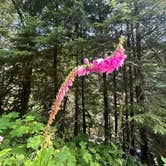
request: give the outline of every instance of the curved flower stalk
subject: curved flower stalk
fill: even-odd
[[[61,86],[56,96],[56,98],[54,102],[53,103],[52,108],[51,106],[51,111],[47,125],[48,128],[53,122],[55,118],[55,116],[59,110],[60,106],[65,95],[69,90],[69,86],[70,88],[73,84],[74,80],[77,75],[77,72],[79,67],[75,67],[77,68],[74,68],[66,78],[62,85]]]
[[[97,59],[92,61],[94,62],[90,63],[89,62],[88,58],[84,59],[84,65],[79,66],[73,69],[67,77],[61,86],[56,96],[56,98],[51,108],[51,111],[47,125],[44,132],[44,137],[46,138],[49,134],[49,130],[50,126],[53,122],[57,113],[59,112],[60,106],[65,95],[69,90],[69,89],[73,84],[74,80],[76,77],[77,76],[84,76],[93,73],[104,73],[108,74],[113,72],[115,70],[122,66],[126,57],[126,56],[124,53],[123,45],[119,44],[118,48],[113,54],[113,56],[109,57],[109,56],[103,59],[104,58]]]
[[[59,109],[62,101],[65,95],[69,90],[69,89],[73,84],[74,80],[76,76],[84,76],[95,72],[98,73],[108,73],[106,74],[112,73],[116,68],[116,70],[123,65],[126,55],[124,55],[124,50],[122,46],[119,46],[119,47],[114,53],[112,57],[107,57],[104,59],[97,59],[92,62],[94,63],[89,63],[89,61],[87,58],[83,60],[85,64],[80,66],[73,69],[67,77],[61,86],[58,92],[55,100],[51,108],[51,111],[47,126],[49,126],[52,124]]]

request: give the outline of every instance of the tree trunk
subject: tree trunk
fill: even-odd
[[[55,97],[58,91],[58,80],[57,75],[58,77],[57,71],[57,67],[58,61],[57,63],[58,57],[58,50],[56,45],[53,50],[53,82],[54,86],[53,84],[54,88],[54,94],[53,94]]]
[[[114,95],[113,94],[114,98],[114,111],[115,125],[115,143],[117,140],[118,126],[118,114],[117,110],[118,112],[117,107],[117,99],[116,88],[117,90],[116,85],[117,87],[116,82],[116,71],[114,71],[113,74],[113,81],[114,93],[113,91]]]
[[[27,113],[28,109],[28,104],[31,91],[32,74],[32,70],[31,61],[32,61],[31,57],[27,59],[25,63],[23,63],[24,70],[23,73],[22,81],[21,96],[20,94],[21,98],[20,105],[21,103],[20,109],[21,109],[20,111],[22,116]]]
[[[76,83],[75,86],[75,109],[74,122],[74,136],[77,136],[78,134],[78,110],[79,112],[78,108],[79,110],[78,106],[79,108],[78,103],[78,78],[77,76],[75,83]]]
[[[129,87],[130,91],[130,117],[133,117],[134,115],[133,103],[134,99],[133,88],[133,71],[131,65],[129,65],[129,83],[130,89]],[[130,124],[130,134],[131,132],[130,137],[130,144],[131,142],[130,154],[133,155],[135,154],[135,129],[134,124],[132,121]]]
[[[103,95],[104,99],[103,97],[104,103],[104,131],[105,143],[108,143],[109,139],[109,128],[108,124],[109,118],[108,103],[108,99],[107,88],[107,78],[105,72],[103,75]]]
[[[78,118],[79,108],[78,97],[79,93],[78,95],[79,91],[78,85],[79,87],[78,83],[79,85],[78,78],[79,77],[76,77],[75,82],[75,107],[74,122],[74,136],[77,136],[78,134]],[[78,58],[78,54],[76,57],[76,64],[78,67],[78,60],[79,62]]]
[[[85,108],[85,96],[84,91],[85,85],[84,87],[85,79],[83,76],[82,79],[81,81],[83,81],[81,83],[82,87],[81,85],[82,91],[82,118],[83,122],[82,123],[83,133],[86,134],[86,121]]]
[[[134,75],[132,66],[131,65],[130,63],[129,66],[129,86],[130,102],[130,117],[133,117],[134,115],[134,111],[133,106],[134,98],[133,83],[133,75]],[[132,44],[134,45],[134,39],[133,28],[131,25],[131,32],[130,30],[130,26],[128,22],[127,25],[127,45],[129,57],[130,61],[132,61],[131,53],[131,49],[133,48],[134,50],[134,47],[132,47],[131,43],[132,40],[133,43]],[[130,144],[130,154],[133,155],[135,154],[135,129],[134,124],[132,121],[130,124],[130,142],[129,140]],[[134,53],[133,56],[135,55],[135,51],[133,50]]]
[[[148,147],[148,143],[147,132],[145,128],[144,127],[140,129],[140,134],[142,143],[141,148],[141,162],[144,163],[148,164],[150,166],[148,163],[149,163],[149,158],[148,151],[149,151]]]
[[[137,57],[138,67],[136,71],[136,75],[137,79],[139,76],[140,82],[138,86],[136,86],[136,94],[137,102],[143,109],[144,107],[144,111],[145,111],[144,102],[145,95],[144,88],[144,83],[143,72],[141,58],[142,60],[141,47],[141,38],[140,29],[140,25],[141,24],[137,23],[136,28],[136,53]],[[144,163],[148,164],[149,158],[149,154],[148,156],[149,151],[148,146],[148,139],[147,135],[146,128],[145,129],[144,127],[140,129],[140,134],[142,142],[141,147],[141,159],[142,163]]]
[[[123,133],[123,149],[125,152],[128,148],[129,138],[129,127],[128,118],[129,120],[128,116],[129,118],[128,107],[128,99],[127,84],[127,77],[126,64],[124,64],[123,69],[123,79],[124,85],[125,101],[125,115],[123,116],[125,116],[124,120],[125,118],[123,125],[124,128]]]
[[[65,95],[63,104],[62,109],[58,112],[58,116],[60,117],[58,117],[60,125],[59,124],[58,133],[59,137],[62,138],[64,137],[66,125],[65,118],[65,113],[68,97],[67,95],[66,97]]]

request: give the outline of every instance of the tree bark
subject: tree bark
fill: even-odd
[[[20,94],[21,98],[20,105],[21,105],[20,107],[20,111],[22,116],[27,113],[28,109],[28,104],[31,91],[32,74],[32,70],[31,61],[32,61],[31,57],[28,57],[28,58],[24,64],[23,62],[24,69],[22,79],[21,96]]]
[[[103,95],[104,99],[103,97],[104,103],[104,131],[105,143],[108,143],[109,139],[109,127],[108,124],[109,126],[108,120],[109,122],[109,118],[108,103],[108,99],[107,84],[107,78],[105,72],[103,75]]]
[[[125,152],[128,148],[129,136],[129,125],[128,121],[129,117],[128,108],[128,99],[127,84],[127,75],[126,66],[127,68],[126,64],[124,64],[123,69],[123,79],[124,85],[125,101],[125,113],[124,117],[125,115],[124,119],[125,119],[123,124],[124,128],[123,133],[123,149]]]
[[[144,87],[144,82],[142,66],[141,62],[142,58],[141,49],[141,40],[140,25],[138,22],[136,25],[136,53],[138,65],[136,72],[136,77],[140,79],[140,83],[136,86],[136,96],[137,102],[144,110],[145,112],[144,100],[145,96]],[[148,141],[147,132],[145,127],[141,127],[143,128],[140,128],[140,134],[142,142],[141,147],[141,159],[142,163],[144,163],[148,164],[149,160],[149,156]]]
[[[66,125],[65,120],[65,112],[68,99],[68,96],[65,96],[64,99],[63,105],[61,110],[58,112],[58,116],[60,117],[58,117],[60,124],[60,125],[58,129],[58,134],[60,138],[63,138],[64,137]]]
[[[81,83],[82,87],[81,85],[82,91],[82,118],[83,122],[82,123],[83,133],[86,134],[86,121],[85,108],[85,97],[84,90],[85,86],[84,85],[85,81],[85,77],[82,77]]]
[[[133,117],[134,115],[133,103],[134,101],[133,85],[133,71],[131,65],[129,65],[129,83],[130,89],[129,87],[130,91],[130,117]],[[130,137],[130,144],[131,142],[130,154],[133,155],[135,154],[135,129],[134,124],[132,121],[130,124],[130,134],[131,132]]]
[[[57,70],[58,58],[58,50],[56,45],[53,50],[53,82],[54,86],[53,84],[54,88],[54,94],[53,94],[55,97],[58,91],[58,80],[57,76],[58,76]]]
[[[130,102],[130,117],[133,117],[134,115],[134,111],[133,106],[134,98],[133,81],[133,75],[134,75],[132,66],[131,65],[130,63],[129,66],[129,86]],[[133,45],[134,46],[134,40],[133,28],[128,22],[127,24],[127,45],[129,57],[130,61],[132,61],[131,53],[131,49],[133,48],[133,49],[135,48],[131,46]],[[130,147],[131,145],[130,149],[130,153],[131,155],[135,155],[135,130],[134,123],[132,122],[130,122]],[[133,50],[134,54],[132,55],[135,56],[135,51]],[[131,45],[131,42],[133,42],[133,43]],[[130,29],[131,26],[131,31]]]
[[[74,136],[77,136],[78,134],[78,113],[79,109],[78,106],[79,108],[78,103],[78,78],[76,78],[76,79],[75,83],[76,81],[75,88],[75,109],[74,122]]]
[[[74,122],[74,136],[77,136],[78,134],[78,127],[79,129],[78,124],[78,118],[79,110],[79,106],[78,99],[79,101],[78,96],[79,90],[78,85],[79,87],[78,83],[79,85],[78,78],[79,77],[76,77],[75,82],[75,107]],[[78,58],[78,54],[76,57],[76,64],[78,67],[78,60],[79,62]]]
[[[117,110],[118,112],[117,107],[117,96],[116,91],[117,87],[116,82],[116,71],[114,71],[113,74],[113,81],[114,93],[113,91],[114,95],[113,94],[114,98],[114,111],[115,125],[115,143],[117,140],[118,126],[118,114]]]

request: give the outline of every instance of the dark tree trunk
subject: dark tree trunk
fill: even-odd
[[[58,117],[59,115],[58,119],[60,119],[59,122],[60,120],[60,125],[58,130],[58,134],[60,138],[63,138],[64,137],[66,125],[65,120],[65,113],[68,97],[66,96],[65,95],[63,105],[61,110],[58,112]]]
[[[78,78],[77,76],[75,83],[76,83],[75,86],[75,109],[74,122],[74,136],[77,136],[78,134],[78,113],[79,109],[78,100]]]
[[[130,91],[130,117],[133,117],[134,115],[133,103],[134,101],[133,85],[133,71],[131,65],[129,65],[129,83],[130,89],[129,87]],[[135,154],[135,131],[134,122],[131,122],[130,125],[130,144],[131,142],[130,154],[133,155]]]
[[[148,151],[149,151],[148,147],[148,143],[147,132],[145,128],[141,128],[140,130],[140,134],[142,143],[141,148],[141,162],[144,163],[148,164],[150,166],[148,163],[149,163],[149,158]]]
[[[136,94],[137,102],[144,110],[145,112],[144,101],[144,94],[145,96],[144,87],[144,82],[142,66],[141,61],[142,57],[141,50],[141,40],[140,25],[138,22],[136,25],[136,53],[138,65],[138,67],[136,71],[136,77],[140,79],[140,81],[139,85],[136,86]],[[149,160],[149,157],[148,140],[146,128],[145,129],[144,127],[140,129],[140,134],[142,142],[141,147],[141,159],[142,163],[144,163],[148,164]]]
[[[83,133],[86,134],[86,121],[85,108],[85,96],[84,91],[85,85],[84,87],[85,79],[86,78],[82,77],[81,83],[82,87],[81,85],[82,91],[82,116],[83,122],[82,123]]]
[[[76,77],[75,82],[75,107],[74,122],[74,136],[77,136],[78,134],[78,129],[79,129],[78,124],[78,120],[79,108],[79,103],[78,102],[79,98],[78,100],[79,94],[79,87],[78,89],[79,85],[78,77]],[[76,64],[78,67],[78,60],[79,62],[78,58],[78,54],[76,57]]]
[[[134,75],[132,66],[131,65],[130,63],[129,65],[129,86],[130,102],[130,117],[134,116],[134,111],[133,106],[134,98],[133,83],[133,75]],[[134,49],[131,44],[131,42],[133,42],[132,44],[134,45],[133,31],[133,27],[131,25],[131,29],[130,31],[130,26],[128,22],[127,25],[127,45],[130,62],[131,60],[132,62],[131,51],[132,48]],[[135,154],[135,129],[134,124],[132,121],[130,124],[130,141],[129,141],[131,145],[130,146],[130,154],[133,155]],[[132,55],[135,56],[135,54]]]
[[[123,125],[124,126],[123,129],[124,127],[123,134],[123,149],[125,152],[128,148],[129,138],[130,137],[129,134],[129,127],[128,118],[129,120],[128,116],[129,118],[128,107],[128,100],[127,85],[127,77],[126,64],[124,64],[123,69],[123,79],[124,85],[125,101],[125,116],[124,120],[125,118]]]
[[[66,113],[65,112],[67,103],[68,97],[67,95],[65,98],[64,96],[64,102],[62,112]]]
[[[31,91],[32,74],[32,69],[31,62],[32,60],[30,56],[29,60],[28,58],[25,63],[23,63],[24,70],[23,73],[22,80],[21,95],[20,94],[21,98],[21,99],[20,103],[21,101],[20,105],[21,103],[20,109],[21,109],[20,111],[22,116],[27,113],[28,109],[28,104]]]
[[[105,143],[108,143],[109,139],[109,127],[108,124],[109,126],[108,120],[109,122],[109,118],[108,103],[108,96],[107,92],[108,94],[107,89],[107,78],[105,72],[103,75],[103,94],[104,100],[103,98],[104,102],[104,131]]]
[[[53,93],[54,97],[57,93],[58,91],[58,80],[57,75],[58,77],[57,71],[58,57],[58,50],[56,45],[53,50],[53,82],[54,86],[53,84],[54,88],[54,95]]]
[[[114,111],[115,125],[115,143],[117,140],[118,126],[118,119],[117,104],[117,99],[116,88],[117,90],[116,86],[117,88],[116,81],[116,71],[114,71],[113,74],[113,81],[114,93],[113,91],[114,95],[113,94],[114,98]]]

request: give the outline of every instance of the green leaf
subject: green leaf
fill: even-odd
[[[51,162],[52,164],[51,159],[52,161],[52,155],[54,151],[54,150],[51,146],[50,148],[39,150],[37,151],[35,160],[34,161],[32,165],[37,166],[50,166],[49,163]]]
[[[31,131],[35,133],[39,132],[39,131],[43,130],[44,125],[41,123],[35,121],[29,126],[34,125],[31,127]]]
[[[26,122],[32,121],[36,118],[33,117],[35,116],[30,115],[26,116],[25,121]]]
[[[101,165],[97,162],[92,162],[91,161],[90,166],[99,166]]]
[[[31,129],[30,127],[26,126],[19,126],[21,127],[17,128],[16,129],[11,131],[10,133],[12,137],[20,137],[24,135],[24,134],[28,134]]]
[[[78,144],[81,146],[81,149],[86,149],[86,147],[87,143],[82,141]]]
[[[166,166],[166,158],[165,157],[161,157],[162,162],[163,160],[164,166]]]
[[[1,130],[6,129],[9,127],[10,127],[11,123],[8,119],[5,119],[1,118],[0,121],[0,126]]]
[[[17,112],[12,112],[6,115],[1,116],[6,119],[15,119],[19,117],[19,113]]]
[[[83,158],[88,164],[91,160],[92,162],[92,157],[90,153],[88,151],[84,150],[82,152]]]
[[[10,148],[6,149],[4,149],[0,151],[0,157],[3,157],[7,155],[9,151],[13,150]]]
[[[60,152],[56,154],[55,158],[56,160],[56,165],[59,166],[59,165],[66,166],[64,165],[71,166],[75,166],[76,165],[76,161],[75,157],[71,152],[69,148],[70,147],[64,146]]]
[[[38,135],[33,137],[28,138],[27,145],[28,148],[31,148],[37,150],[40,146],[43,140],[43,136],[42,135]]]

